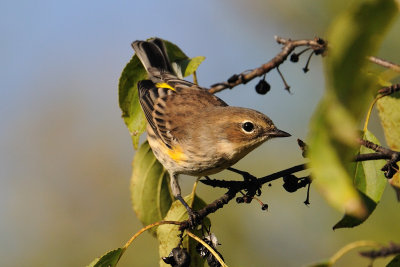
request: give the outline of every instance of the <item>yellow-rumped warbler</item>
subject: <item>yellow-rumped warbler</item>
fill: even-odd
[[[228,106],[225,102],[207,91],[208,90],[190,82],[180,79],[175,75],[167,55],[165,47],[161,39],[156,38],[150,41],[134,41],[132,46],[147,72],[150,80],[138,81],[139,99],[148,123],[147,129],[148,133],[147,138],[155,156],[167,170],[170,174],[171,188],[173,195],[182,202],[188,211],[190,218],[193,219],[194,213],[181,197],[181,191],[177,180],[179,174],[186,174],[194,176],[203,176],[217,173],[233,165],[254,149],[272,137],[287,137],[291,135],[276,128],[272,121],[265,115],[257,111],[245,108]]]

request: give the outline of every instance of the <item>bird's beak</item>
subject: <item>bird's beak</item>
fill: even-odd
[[[268,131],[268,136],[273,137],[271,138],[278,137],[289,137],[292,135],[284,131],[277,129],[275,129],[273,130],[269,132]]]

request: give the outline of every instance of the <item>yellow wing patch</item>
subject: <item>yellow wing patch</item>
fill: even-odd
[[[164,82],[165,83],[157,83],[155,84],[157,88],[165,88],[170,89],[174,91],[176,90],[171,86],[168,84]]]
[[[179,163],[181,161],[187,160],[188,157],[185,155],[181,147],[179,146],[177,146],[171,149],[167,149],[167,153],[171,159],[175,160],[174,161]]]

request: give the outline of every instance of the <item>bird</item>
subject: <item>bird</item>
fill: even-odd
[[[269,139],[277,137],[290,137],[290,134],[277,128],[269,117],[258,111],[246,108],[230,106],[207,89],[196,84],[182,79],[175,73],[169,59],[163,40],[159,38],[154,38],[147,41],[133,41],[132,46],[147,73],[148,78],[137,83],[139,101],[147,121],[147,140],[156,158],[169,173],[171,190],[174,197],[180,201],[187,210],[190,222],[194,223],[196,219],[196,211],[192,210],[182,197],[178,179],[181,174],[200,177],[217,173],[228,168],[236,163],[250,152]]]

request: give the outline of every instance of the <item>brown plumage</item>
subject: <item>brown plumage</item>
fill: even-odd
[[[193,212],[183,200],[177,178],[179,174],[187,174],[195,176],[202,176],[216,173],[234,164],[265,141],[273,137],[286,137],[291,135],[276,128],[272,121],[265,115],[257,111],[239,107],[232,107],[200,86],[180,79],[174,74],[164,46],[162,40],[157,38],[148,42],[144,41],[136,41],[132,45],[136,53],[149,75],[149,80],[139,81],[138,86],[140,103],[148,122],[148,141],[156,157],[170,173],[172,193],[188,208],[190,216],[193,216]]]

